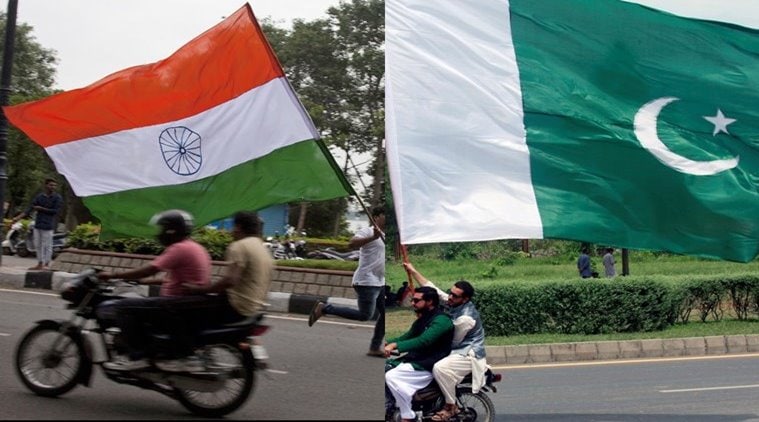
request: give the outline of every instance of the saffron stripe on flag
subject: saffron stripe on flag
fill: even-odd
[[[57,94],[38,101],[4,108],[7,118],[43,147],[102,135],[128,129],[183,119],[230,100],[252,89],[284,75],[250,8],[244,6],[233,15],[189,42],[167,58],[155,63],[128,68],[110,75],[86,87]],[[251,31],[258,36],[247,36]],[[45,124],[36,124],[41,120],[45,120]]]

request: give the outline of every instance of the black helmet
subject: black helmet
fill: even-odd
[[[161,243],[168,244],[178,241],[190,235],[193,228],[193,219],[192,215],[185,211],[177,209],[172,209],[155,214],[150,221],[151,224],[159,226],[158,238]]]

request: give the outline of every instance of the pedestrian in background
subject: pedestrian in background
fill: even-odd
[[[49,178],[45,179],[44,191],[37,194],[33,199],[28,209],[20,213],[11,219],[14,223],[24,217],[36,212],[33,231],[34,245],[38,262],[36,266],[29,268],[29,270],[44,270],[49,268],[50,261],[52,260],[53,242],[53,236],[57,223],[57,216],[62,207],[63,201],[61,195],[56,192],[57,186],[56,180]]]
[[[367,355],[384,358],[385,354],[382,348],[384,335],[385,313],[385,301],[384,297],[385,285],[385,247],[383,230],[385,226],[385,213],[383,207],[375,207],[371,213],[375,225],[361,229],[348,243],[351,248],[359,248],[360,252],[358,266],[353,275],[352,284],[357,297],[358,309],[344,306],[337,306],[319,301],[313,307],[307,324],[311,326],[325,314],[334,315],[348,319],[363,321],[370,320],[377,312],[378,316],[375,326],[374,332]]]
[[[603,264],[605,269],[605,273],[606,277],[616,277],[615,260],[613,255],[614,249],[610,247],[606,248],[606,252],[603,257]]]
[[[583,278],[590,278],[592,274],[591,265],[591,260],[589,255],[589,251],[588,247],[583,247],[577,261],[577,266],[579,274]]]

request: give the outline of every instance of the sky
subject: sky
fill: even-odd
[[[66,90],[83,87],[124,68],[155,62],[166,58],[179,48],[243,6],[246,0],[18,0],[17,22],[30,24],[34,29],[32,33],[43,47],[55,50],[59,59],[55,88]],[[258,20],[269,17],[280,26],[288,26],[294,18],[309,20],[325,17],[327,8],[339,5],[339,0],[248,0]],[[1,0],[0,10],[7,11],[7,1]]]
[[[17,21],[33,25],[35,38],[44,47],[56,50],[59,59],[55,88],[67,90],[85,86],[124,68],[158,61],[168,56],[183,45],[244,5],[246,0],[18,0]],[[759,29],[759,0],[629,0],[675,13],[695,17],[723,20]],[[276,23],[287,26],[295,18],[310,20],[325,16],[327,8],[338,5],[340,0],[248,0],[255,14],[260,19],[270,16]],[[0,10],[7,10],[7,1],[0,0]]]

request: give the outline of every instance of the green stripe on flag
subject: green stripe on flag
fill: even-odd
[[[85,205],[101,220],[103,228],[101,239],[140,237],[153,237],[156,231],[148,223],[152,215],[160,211],[174,208],[191,210],[198,227],[229,216],[239,210],[258,210],[272,205],[300,201],[319,201],[348,196],[350,187],[341,173],[337,173],[330,162],[331,156],[325,156],[317,141],[310,140],[298,143],[275,151],[264,157],[238,165],[221,174],[185,184],[124,191],[116,193],[83,198]]]
[[[621,1],[575,0],[510,0],[512,33],[520,74],[532,177],[546,238],[563,238],[637,249],[661,250],[741,261],[752,260],[759,252],[759,106],[759,32],[733,25],[687,19]],[[675,170],[671,164],[655,157],[655,148],[645,148],[643,136],[635,131],[634,118],[644,105],[665,97],[676,97],[654,116],[653,134],[662,142],[657,147],[697,163],[739,157],[738,166],[708,176]],[[722,130],[706,117],[717,118],[720,112],[733,121]]]

